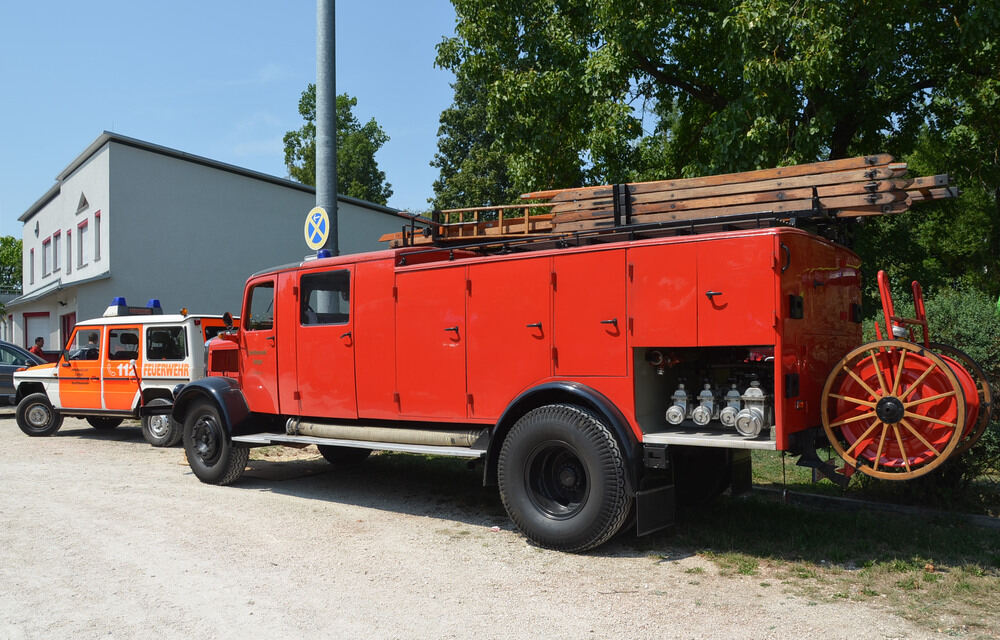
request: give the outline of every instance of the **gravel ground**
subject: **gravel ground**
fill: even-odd
[[[671,545],[670,535],[659,535],[638,545],[627,535],[584,556],[552,552],[531,546],[511,527],[493,490],[476,488],[477,471],[419,473],[424,462],[386,464],[376,456],[357,469],[339,470],[320,459],[253,462],[241,481],[227,488],[201,484],[189,471],[181,449],[155,449],[144,443],[137,427],[122,427],[106,435],[70,418],[56,436],[29,439],[8,416],[0,419],[0,638],[245,638],[249,637],[432,638],[920,638],[933,636],[869,602],[815,603],[751,576],[721,576],[713,564]]]

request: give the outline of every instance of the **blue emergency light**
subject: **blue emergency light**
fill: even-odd
[[[317,259],[319,259],[328,258],[332,256],[332,254],[330,250],[326,249],[320,249],[317,253]]]
[[[103,317],[113,317],[133,315],[161,315],[163,312],[159,299],[150,299],[145,307],[131,307],[127,305],[126,298],[121,296],[112,298],[111,303],[103,313]]]

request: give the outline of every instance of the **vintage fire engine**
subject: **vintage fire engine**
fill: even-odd
[[[16,372],[14,376],[17,425],[29,436],[47,436],[58,432],[65,415],[83,417],[97,430],[113,430],[126,418],[138,417],[141,404],[169,406],[175,387],[204,376],[206,369],[204,344],[225,327],[221,316],[189,315],[185,311],[177,315],[163,314],[158,300],[153,299],[144,307],[129,307],[124,298],[115,298],[102,317],[78,323],[57,362],[33,367]],[[181,427],[164,414],[142,417],[142,435],[152,446],[172,446],[181,439]]]
[[[184,425],[184,447],[193,472],[204,482],[226,485],[240,478],[253,445],[314,445],[334,465],[363,460],[371,450],[414,452],[481,460],[486,483],[498,485],[503,505],[518,528],[538,545],[573,552],[606,542],[633,516],[640,535],[671,524],[675,500],[695,500],[748,489],[752,449],[787,451],[831,478],[845,478],[815,454],[824,432],[853,470],[896,479],[921,475],[973,440],[989,405],[989,385],[958,352],[901,339],[918,319],[897,318],[887,301],[888,339],[861,347],[860,264],[854,252],[788,223],[831,216],[815,187],[805,209],[781,208],[644,222],[631,207],[635,184],[614,188],[611,227],[560,232],[539,216],[524,215],[522,233],[508,217],[435,223],[426,234],[413,227],[396,236],[397,248],[373,253],[314,259],[254,274],[246,283],[241,329],[222,334],[209,345],[209,377],[187,384],[176,397],[171,416]]]

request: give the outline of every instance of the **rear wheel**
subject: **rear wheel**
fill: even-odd
[[[143,416],[142,421],[142,434],[145,440],[154,447],[170,447],[176,445],[181,439],[183,435],[183,425],[174,420],[170,414],[162,415]],[[168,400],[161,398],[156,398],[148,402],[148,406],[162,406],[171,404]]]
[[[89,416],[85,419],[93,428],[99,431],[109,431],[115,429],[122,423],[123,419],[115,417],[93,416]]]
[[[548,405],[529,412],[516,423],[504,441],[498,461],[498,477],[502,502],[510,517],[525,536],[540,546],[565,551],[584,551],[604,543],[621,528],[630,510],[632,499],[625,490],[625,467],[620,447],[614,436],[597,416],[581,408],[569,405]]]
[[[17,406],[16,415],[16,421],[21,431],[30,436],[47,436],[56,433],[61,426],[63,419],[62,415],[54,409],[44,393],[35,393],[25,397]]]
[[[226,485],[232,483],[241,476],[248,462],[249,448],[235,446],[223,424],[218,411],[212,402],[201,402],[194,406],[185,420],[183,435],[184,448],[190,466],[195,475],[202,481],[209,484]]]
[[[357,464],[362,462],[369,457],[371,450],[363,448],[350,447],[330,445],[316,445],[320,453],[326,460],[332,464],[339,465],[346,465]]]

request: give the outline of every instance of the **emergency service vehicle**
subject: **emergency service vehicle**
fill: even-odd
[[[16,421],[20,429],[29,436],[47,436],[58,432],[65,416],[83,417],[97,430],[113,430],[127,418],[138,418],[141,405],[169,404],[175,388],[206,375],[205,344],[225,328],[221,316],[178,314],[163,314],[159,301],[153,299],[144,307],[129,307],[124,298],[115,298],[102,317],[77,323],[57,362],[26,368],[14,374]],[[173,446],[181,439],[181,427],[167,416],[144,416],[141,421],[143,437],[154,446]]]

